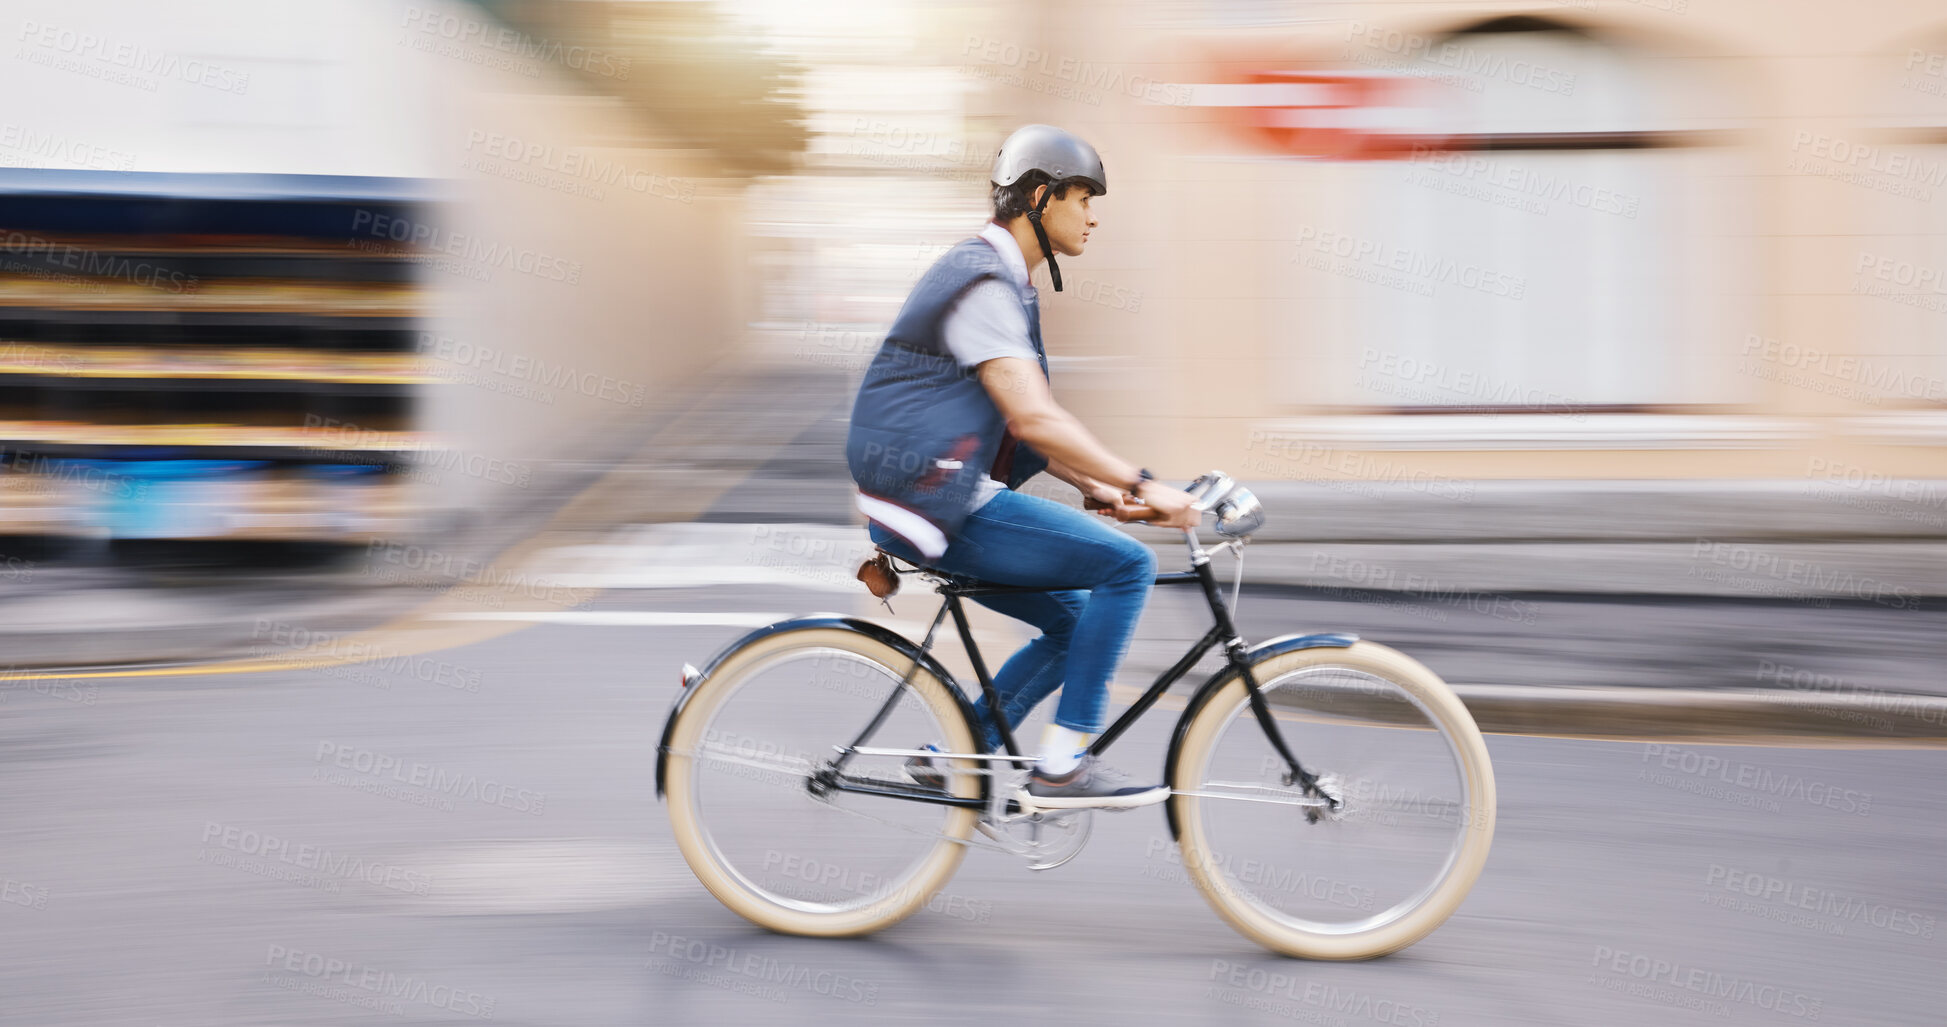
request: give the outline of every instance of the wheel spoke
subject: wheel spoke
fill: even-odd
[[[1271,786],[1238,782],[1226,782],[1210,781],[1198,790],[1175,790],[1173,794],[1208,798],[1306,807],[1329,808],[1330,803],[1325,800],[1306,796],[1301,793]]]
[[[816,769],[809,759],[763,758],[739,753],[733,750],[710,746],[687,750],[671,750],[670,755],[702,760],[713,763],[750,767],[801,778],[808,778]]]

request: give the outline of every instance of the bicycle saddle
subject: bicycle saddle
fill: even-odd
[[[860,565],[856,573],[856,578],[865,584],[871,594],[877,598],[885,599],[897,593],[900,586],[899,577],[892,563],[894,556],[883,549],[875,549],[875,553]]]
[[[931,566],[915,562],[876,546],[874,553],[860,565],[855,575],[876,598],[884,599],[898,593],[901,583],[895,562],[910,565],[914,570],[927,573],[944,581],[949,589],[960,590],[1003,589],[1011,587],[943,571]]]

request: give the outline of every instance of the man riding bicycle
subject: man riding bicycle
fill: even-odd
[[[1087,142],[1055,127],[1031,124],[1014,132],[1000,148],[991,177],[994,217],[979,234],[952,247],[920,278],[866,372],[852,414],[846,454],[873,542],[900,558],[947,573],[1002,584],[1060,590],[976,597],[976,602],[1039,628],[1042,634],[1009,657],[993,680],[1010,728],[1059,687],[1062,694],[1027,788],[1037,805],[1048,808],[1126,808],[1164,801],[1166,785],[1141,785],[1086,753],[1087,742],[1105,726],[1109,682],[1132,636],[1156,573],[1150,549],[1098,517],[1014,489],[1044,469],[1104,506],[1103,515],[1122,517],[1148,507],[1155,525],[1191,529],[1199,520],[1190,495],[1156,482],[1149,471],[1115,455],[1052,397],[1031,271],[1046,259],[1056,292],[1063,288],[1055,255],[1080,256],[1097,221],[1088,201],[1107,192],[1100,156]],[[929,760],[916,757],[908,771],[923,784],[944,780]],[[999,746],[983,697],[975,705],[990,750]]]

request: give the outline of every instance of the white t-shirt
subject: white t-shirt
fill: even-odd
[[[1012,234],[992,221],[979,235],[997,249],[1013,283],[994,278],[982,279],[962,293],[944,317],[941,328],[943,342],[961,367],[970,368],[999,357],[1017,357],[1034,363],[1037,359],[1030,337],[1030,327],[1017,289],[1029,287],[1026,263]],[[1002,483],[984,475],[979,481],[972,509],[978,509],[1006,487]]]

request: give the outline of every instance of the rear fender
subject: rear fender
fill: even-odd
[[[691,698],[723,663],[742,648],[775,635],[798,631],[838,629],[857,632],[888,646],[906,658],[919,660],[922,667],[941,681],[955,698],[961,713],[972,730],[976,725],[972,706],[949,672],[929,653],[923,653],[918,645],[901,635],[873,622],[838,614],[813,614],[778,622],[755,629],[719,650],[701,672],[688,680],[672,706],[662,730],[657,748],[655,790],[659,800],[663,797],[668,752],[675,727]],[[974,730],[975,738],[980,737],[980,731]]]

